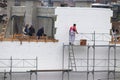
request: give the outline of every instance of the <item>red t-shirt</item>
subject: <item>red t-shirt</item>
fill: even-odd
[[[76,26],[72,26],[71,28],[70,26],[70,32],[71,30],[76,31]]]

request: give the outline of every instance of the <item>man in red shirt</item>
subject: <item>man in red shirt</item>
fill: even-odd
[[[70,27],[69,34],[69,44],[71,45],[72,43],[72,46],[75,40],[75,34],[77,33],[78,34],[76,27],[76,24],[72,24],[74,25]]]

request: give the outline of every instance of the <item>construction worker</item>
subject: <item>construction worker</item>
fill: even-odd
[[[27,35],[31,36],[34,36],[35,32],[35,29],[32,24],[30,28],[29,26],[29,34]]]
[[[75,34],[78,34],[76,27],[76,24],[72,24],[74,25],[70,27],[69,32],[69,44],[72,45],[74,44],[75,38]]]
[[[29,24],[26,24],[24,28],[23,29],[23,33],[26,35],[28,35],[29,31]]]
[[[40,27],[42,28],[39,28],[36,35],[38,40],[39,39],[40,39],[41,36],[44,36],[44,27]]]

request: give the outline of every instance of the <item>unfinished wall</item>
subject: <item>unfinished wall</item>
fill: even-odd
[[[38,59],[38,69],[60,69],[62,68],[63,50],[63,43],[67,45],[68,45],[69,41],[68,39],[69,27],[75,23],[77,24],[77,28],[79,33],[90,33],[96,31],[94,32],[103,33],[109,33],[109,31],[111,27],[110,18],[112,15],[112,11],[108,9],[104,9],[88,8],[71,8],[69,7],[61,8],[60,7],[55,9],[55,13],[57,16],[57,20],[55,24],[56,29],[57,27],[57,31],[55,37],[55,38],[59,40],[59,41],[55,43],[53,42],[23,42],[22,46],[21,44],[20,46],[20,42],[16,41],[13,42],[9,41],[0,42],[0,51],[1,55],[0,58],[10,58],[11,55],[14,58],[35,58],[37,55]],[[47,73],[39,73],[38,79],[51,80],[55,79],[57,80],[61,80],[61,73],[55,73],[51,74]],[[108,57],[108,47],[99,47],[101,48],[96,48],[96,58],[105,59],[103,58],[107,59]],[[80,46],[75,48],[75,53],[76,57],[84,58],[85,60],[86,56],[86,51],[87,47],[80,47]],[[79,74],[75,73],[71,73],[70,76],[70,80],[86,80],[86,73]],[[26,72],[26,75],[20,75],[14,74],[13,76],[13,80],[21,80],[21,79],[25,80],[29,80],[31,78],[28,78],[28,74]],[[107,80],[107,71],[105,74],[105,72],[103,73],[95,73],[95,80],[101,79],[103,80]],[[66,48],[65,51],[65,68],[69,67],[68,66],[68,48]],[[93,50],[91,47],[90,52],[90,58],[93,58]],[[119,53],[120,51],[118,47],[117,49],[117,56],[120,56]],[[90,77],[89,80],[92,80],[92,73],[90,73],[89,76]],[[94,68],[97,70],[105,70],[102,68]],[[79,70],[86,70],[86,67],[83,68]],[[107,42],[103,44],[106,45],[110,44]],[[80,40],[80,38],[76,36],[77,37],[76,39]],[[36,79],[34,75],[32,79]],[[90,70],[94,69],[91,66]],[[79,43],[74,43],[77,45],[79,45]],[[113,57],[113,53],[112,52],[111,57]],[[110,75],[112,75],[111,77],[113,78],[113,74]],[[98,43],[100,45],[104,45],[99,43]],[[110,51],[113,52],[113,49]],[[9,80],[9,77],[6,79]],[[118,59],[120,58],[118,57],[117,57]],[[68,78],[66,77],[65,77],[66,79]],[[103,65],[105,64],[100,64]],[[14,68],[13,71],[15,70]],[[117,75],[119,76],[118,73]],[[106,67],[105,69],[107,69]],[[2,69],[1,71],[3,71]]]

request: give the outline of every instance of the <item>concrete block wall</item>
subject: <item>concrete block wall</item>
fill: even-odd
[[[12,6],[8,5],[11,7],[9,11],[11,11],[7,14],[9,14],[9,17],[13,16],[13,15],[25,17],[24,20],[25,22],[22,23],[29,24],[31,26],[32,24],[35,28],[36,33],[37,31],[40,27],[44,27],[45,31],[45,34],[48,36],[53,36],[53,35],[52,31],[53,33],[54,22],[56,18],[54,17],[56,17],[55,14],[55,8],[51,7],[37,7],[36,2],[32,1],[26,1],[24,4],[26,5],[22,6]],[[13,26],[14,23],[11,19],[9,27],[10,26],[9,30],[8,28],[8,32],[12,31],[11,32],[10,34],[13,33],[13,30],[11,30]],[[22,25],[21,27],[23,27]]]
[[[12,13],[12,17],[13,15],[20,16],[24,16],[26,11],[26,7],[24,6],[19,6],[21,7],[17,6],[12,6],[12,11],[11,9]]]

